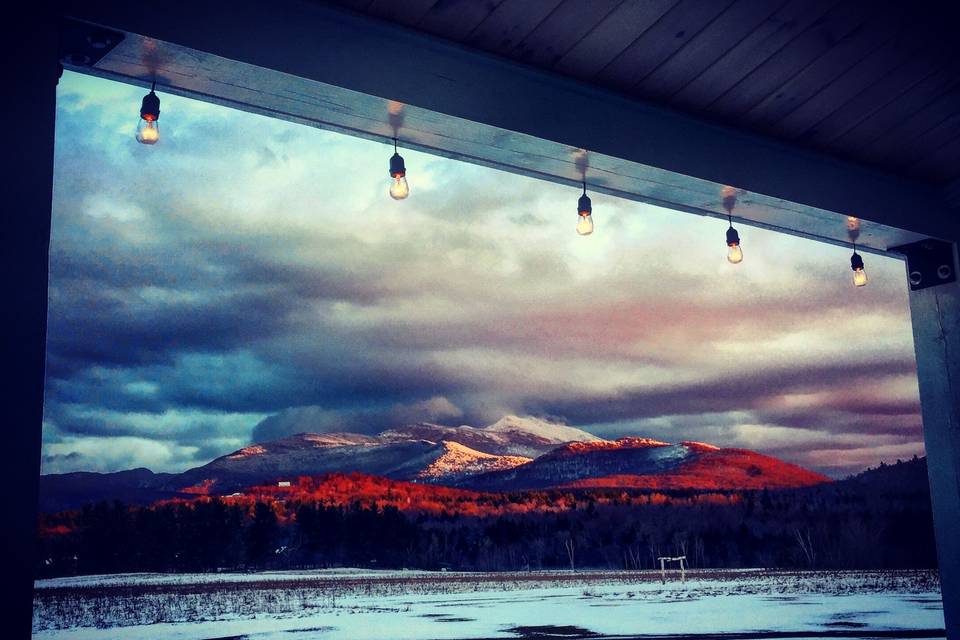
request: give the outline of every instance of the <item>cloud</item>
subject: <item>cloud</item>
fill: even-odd
[[[332,410],[317,406],[293,407],[266,418],[254,427],[252,438],[254,442],[266,442],[299,433],[322,433],[345,432],[372,434],[394,427],[419,422],[445,421],[462,417],[464,412],[446,398],[437,396],[408,404],[396,404],[377,409],[365,408],[350,410]]]
[[[110,439],[110,448],[104,448],[102,439],[91,437],[78,437],[61,442],[45,444],[41,467],[41,473],[63,473],[76,470],[107,472],[131,467],[130,460],[145,462],[141,465],[155,471],[179,468],[195,459],[196,448],[180,446],[174,443],[139,437],[119,437]]]

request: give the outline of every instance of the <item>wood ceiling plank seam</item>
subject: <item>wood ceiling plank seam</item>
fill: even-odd
[[[462,38],[461,41],[465,42],[469,40],[474,34],[479,29],[489,20],[493,17],[505,2],[510,0],[501,0],[501,2],[495,7]]]
[[[879,136],[863,149],[867,155],[872,155],[877,162],[886,162],[893,153],[906,154],[904,162],[912,150],[923,150],[922,139],[943,126],[960,121],[960,92],[956,91],[960,83],[959,76],[949,89],[932,101],[922,109],[914,112],[893,129]],[[904,144],[905,139],[912,142],[908,145]],[[923,123],[929,117],[929,122]]]
[[[536,28],[545,19],[556,10],[563,0],[540,0],[532,3],[527,0],[504,0],[464,39],[465,43],[495,54],[505,55],[503,48],[515,42],[519,42]],[[527,9],[534,7],[543,10],[543,15],[538,18],[534,17],[532,25],[524,25],[521,31],[512,32],[520,27],[516,22],[511,20],[509,15],[517,5]],[[511,37],[505,40],[501,38],[495,42],[497,29],[493,27],[492,40],[478,37],[485,25],[493,19],[498,17],[502,14],[508,14],[503,26],[507,28]],[[537,16],[532,12],[528,11],[517,14],[522,15],[527,14]],[[499,46],[491,46],[495,44]]]
[[[560,62],[569,55],[597,30],[598,28],[616,12],[622,9],[630,0],[621,0],[617,5],[613,7],[599,20],[589,27],[579,39],[575,42],[555,61],[549,67],[554,70]]]
[[[679,0],[626,0],[604,20],[599,23],[573,48],[554,65],[555,70],[582,79],[592,79],[599,70],[629,46],[638,36],[634,35],[633,31],[625,32],[625,26],[639,24],[641,33],[648,29],[678,4]],[[625,33],[629,36],[610,54],[605,53],[612,43],[620,41]],[[598,59],[602,55],[606,56],[595,65],[589,61]]]
[[[905,59],[915,56],[926,47],[928,43],[922,43],[908,37],[909,33],[905,28],[901,33],[875,52],[852,67],[816,94],[781,118],[781,134],[792,132],[788,139],[798,139],[811,128],[817,125],[855,97],[867,89],[892,70],[903,64]]]
[[[592,30],[621,5],[625,0],[563,0],[560,5],[532,31],[513,47],[517,54],[510,56],[539,67],[551,68]],[[600,6],[601,16],[586,18],[576,9],[589,6],[593,10]],[[536,50],[551,50],[555,53],[547,59],[537,58]],[[531,47],[531,41],[536,41],[540,35],[547,44],[540,43],[535,47]],[[563,23],[576,25],[573,32],[562,24],[556,24],[564,18]]]
[[[923,142],[914,146],[912,150],[905,151],[899,159],[901,165],[906,169],[916,170],[922,163],[924,159],[936,155],[944,148],[955,143],[960,135],[960,112],[949,117],[925,134],[926,138],[935,137],[928,145]],[[944,173],[943,168],[937,168],[931,172],[940,175]]]
[[[455,42],[460,42],[501,4],[504,0],[486,0],[482,2],[472,2],[467,4],[467,9],[463,9],[463,4],[454,0],[439,0],[421,19],[416,28]]]
[[[638,93],[638,87],[645,79],[668,63],[702,34],[709,30],[714,25],[735,6],[741,5],[744,0],[733,0],[717,14],[712,17],[702,26],[693,33],[687,40],[674,50],[647,72],[628,89],[628,93]]]
[[[960,179],[960,133],[959,133],[937,149],[931,152],[925,157],[919,160],[915,168],[920,175],[928,175],[932,173],[938,176],[945,183]]]
[[[891,69],[882,77],[882,81],[866,87],[813,125],[797,139],[802,139],[818,147],[840,137],[880,110],[886,107],[917,85],[938,72],[941,67],[925,64],[930,48],[926,48]],[[847,114],[856,115],[852,122],[844,124],[838,122],[846,119]],[[824,127],[831,121],[838,121],[836,126]]]
[[[700,40],[713,30],[718,29],[726,22],[726,17],[733,13],[734,8],[741,9],[749,6],[750,0],[734,0],[692,35],[686,41],[654,67],[628,89],[630,93],[646,96],[650,95],[643,90],[643,82],[652,76],[675,60],[683,56],[684,52],[690,50],[691,44]],[[769,9],[769,13],[756,21],[760,22],[776,9],[776,7],[771,8],[768,1],[760,3]]]
[[[379,19],[404,25],[410,27],[415,27],[423,17],[439,0],[404,0],[400,2],[393,0],[374,0],[364,12]]]
[[[707,110],[743,123],[742,116],[765,95],[771,85],[764,78],[781,78],[787,75],[794,76],[835,46],[836,42],[862,27],[865,18],[858,13],[854,4],[841,3],[827,14],[824,18],[816,21],[790,41],[776,54],[755,68],[719,97],[707,106]],[[831,28],[837,30],[833,33],[828,32]]]
[[[620,10],[623,6],[633,0],[622,0],[617,5],[613,7],[599,20],[595,23],[575,42],[555,61],[550,66],[551,69],[556,69],[558,63],[578,47],[600,27],[605,22],[616,12]]]
[[[668,99],[712,64],[737,46],[742,38],[735,34],[729,38],[730,44],[715,57],[709,60],[705,56],[697,53],[698,45],[705,44],[697,41],[708,40],[705,28],[676,53],[641,80],[632,90],[641,92],[645,95]],[[746,33],[750,33],[760,24],[770,19],[772,15],[784,7],[791,0],[780,0],[779,4],[771,3],[767,0],[757,0],[758,3],[769,8],[768,12],[759,14],[759,18],[754,22],[739,21],[731,9],[744,6],[742,0],[738,0],[714,21],[714,26],[725,18],[731,16],[736,26],[740,26]],[[671,78],[676,81],[674,86],[667,86]],[[701,60],[703,66],[695,66]],[[685,72],[688,77],[682,77]]]
[[[734,0],[718,0],[714,2],[702,2],[698,0],[691,0],[686,4],[682,1],[636,40],[597,74],[596,78],[601,82],[625,91],[672,54],[731,5]],[[657,30],[666,30],[662,37],[658,37]],[[652,65],[644,71],[646,64]],[[647,38],[652,32],[655,37]],[[674,38],[667,38],[672,33]]]
[[[926,137],[932,135],[940,129],[946,128],[945,136],[943,131],[939,133],[940,138],[938,143],[929,145],[926,150],[930,153],[935,153],[944,147],[956,141],[960,134],[960,111],[950,115],[942,122],[938,126],[924,134]]]
[[[607,68],[618,60],[628,51],[638,43],[644,36],[658,25],[684,1],[679,0],[671,8],[662,14],[645,29],[640,32],[631,42],[620,51],[603,66],[593,74],[592,79],[597,78],[603,74]]]
[[[361,13],[365,12],[368,7],[372,4],[373,0],[336,0],[336,4]]]
[[[839,41],[821,56],[814,60],[792,78],[781,85],[762,101],[745,113],[743,117],[762,129],[773,130],[781,118],[796,108],[790,106],[790,93],[802,95],[798,100],[805,101],[862,61],[898,37],[899,31],[897,27],[903,14],[902,8],[896,15],[886,14],[866,23],[866,29],[858,29]],[[877,23],[878,29],[869,28]]]
[[[886,105],[869,116],[840,136],[827,143],[832,148],[853,148],[862,149],[874,142],[881,136],[888,135],[896,128],[902,112],[916,113],[917,109],[922,109],[955,86],[960,79],[951,65],[942,67],[936,72],[915,85],[892,100]],[[904,107],[915,102],[921,105],[917,107]]]
[[[721,56],[709,66],[669,97],[669,103],[690,110],[705,111],[707,106],[735,84],[736,80],[731,83],[720,83],[725,79],[724,75],[736,68],[742,77],[777,54],[814,22],[836,6],[838,0],[818,0],[814,6],[817,11],[812,11],[810,0],[791,0],[775,13],[767,29],[760,28]],[[790,36],[790,29],[798,27]]]

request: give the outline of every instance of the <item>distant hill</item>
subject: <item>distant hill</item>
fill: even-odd
[[[844,479],[802,490],[812,500],[818,499],[864,505],[871,503],[881,503],[888,507],[892,505],[900,505],[906,510],[921,509],[930,510],[929,483],[927,473],[927,462],[925,457],[914,457],[913,459],[890,464],[884,463]]]
[[[81,505],[106,500],[119,500],[132,505],[148,504],[158,500],[177,496],[180,492],[161,489],[163,485],[176,475],[174,474],[157,474],[145,468],[134,469],[110,473],[80,472],[44,475],[40,477],[39,511],[52,512],[75,508]]]
[[[796,488],[831,482],[828,477],[776,459],[743,449],[725,449],[707,444],[687,441],[679,444],[671,444],[643,438],[623,438],[613,442],[573,443],[559,447],[527,464],[467,478],[460,485],[487,490],[513,490],[552,487],[591,488],[626,488],[672,490],[731,490]]]

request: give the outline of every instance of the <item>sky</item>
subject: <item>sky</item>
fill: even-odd
[[[867,254],[868,287],[852,287],[848,249],[739,225],[745,259],[739,266],[726,262],[725,222],[593,193],[595,233],[584,238],[575,234],[578,189],[403,149],[411,195],[399,203],[387,197],[390,146],[161,93],[160,143],[150,148],[133,141],[143,89],[66,71],[59,85],[50,274],[43,473],[136,468],[182,471],[249,444],[300,432],[353,431],[367,434],[418,421],[483,426],[509,414],[543,417],[611,438],[634,434],[673,442],[689,439],[757,450],[837,477],[924,452],[905,274],[901,261]]]

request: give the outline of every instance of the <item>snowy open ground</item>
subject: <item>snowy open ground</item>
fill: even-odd
[[[374,639],[409,640],[432,639],[612,637],[751,633],[756,638],[779,632],[797,632],[789,637],[836,635],[846,637],[943,637],[944,622],[937,575],[922,571],[788,572],[759,570],[689,572],[685,585],[673,573],[663,585],[657,572],[442,573],[411,571],[330,570],[326,571],[172,575],[132,574],[41,580],[36,583],[33,637],[78,640],[125,639],[239,640]]]

